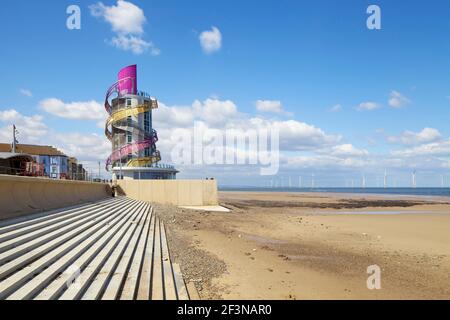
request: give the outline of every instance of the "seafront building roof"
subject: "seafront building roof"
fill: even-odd
[[[25,157],[31,159],[32,159],[32,156],[28,154],[20,153],[4,152],[0,152],[0,159],[5,160],[7,160],[21,157]]]
[[[23,153],[32,155],[47,156],[66,156],[64,153],[54,147],[50,146],[44,146],[24,144],[17,144],[16,147],[16,153]],[[0,143],[0,153],[11,153],[12,149],[12,148],[11,144],[4,143]]]

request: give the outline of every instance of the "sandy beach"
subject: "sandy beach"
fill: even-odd
[[[230,213],[201,212],[160,205],[156,207],[158,214],[165,220],[173,259],[179,263],[190,286],[195,286],[201,299],[450,299],[450,198],[424,197],[301,193],[220,192],[220,203],[230,209]],[[381,289],[369,290],[366,283],[369,276],[366,268],[375,264],[381,268]]]

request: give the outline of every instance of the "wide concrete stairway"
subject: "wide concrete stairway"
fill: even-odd
[[[112,300],[116,299],[161,300],[190,299],[178,265],[171,263],[164,224],[156,215],[149,203],[120,197],[60,210],[27,216],[5,221],[0,223],[0,299],[81,299],[94,300],[101,299]]]

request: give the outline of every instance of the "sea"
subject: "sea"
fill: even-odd
[[[303,192],[326,193],[336,193],[359,194],[373,194],[386,195],[425,196],[431,196],[450,197],[450,188],[337,188],[329,187],[323,188],[319,187],[315,188],[292,188],[286,187],[280,188],[258,187],[228,187],[224,186],[219,188],[220,191],[237,191],[260,192]]]

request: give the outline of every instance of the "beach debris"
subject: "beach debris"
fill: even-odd
[[[369,235],[366,233],[362,233],[362,235],[366,237],[367,236]]]

